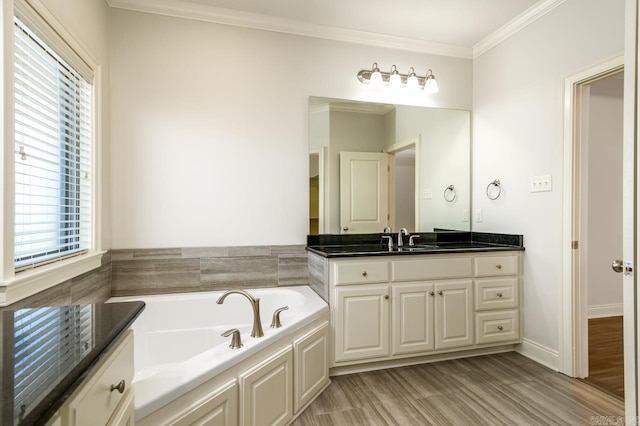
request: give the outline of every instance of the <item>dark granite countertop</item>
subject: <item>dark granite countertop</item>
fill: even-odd
[[[43,425],[71,395],[91,372],[144,308],[144,302],[124,302],[118,303],[32,308],[1,312],[0,323],[2,331],[2,370],[0,375],[1,409],[0,425]]]
[[[408,244],[408,237],[404,237],[402,247],[394,246],[390,251],[387,244],[382,243],[382,235],[392,236],[395,243],[398,235],[394,233],[386,234],[328,235],[309,235],[307,239],[307,250],[324,257],[349,257],[428,254],[503,251],[518,251],[524,250],[522,235],[448,231],[441,231],[428,233],[414,233],[410,235],[420,235],[413,247]]]

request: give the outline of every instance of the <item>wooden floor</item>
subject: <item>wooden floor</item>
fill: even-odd
[[[597,318],[588,320],[589,338],[589,376],[585,380],[614,394],[624,398],[623,335],[623,328],[622,315],[617,317]]]
[[[334,377],[331,385],[293,422],[294,426],[321,425],[498,425],[569,425],[594,424],[592,416],[624,416],[624,404],[622,400],[580,380],[576,380],[555,372],[514,352],[485,356]]]

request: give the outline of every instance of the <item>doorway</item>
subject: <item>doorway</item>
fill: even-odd
[[[411,233],[416,232],[420,229],[419,224],[419,199],[417,191],[420,173],[419,163],[416,159],[420,157],[420,134],[416,136],[396,143],[385,148],[384,152],[390,154],[389,201],[390,225],[392,229],[406,228]]]
[[[622,329],[623,319],[623,276],[611,270],[611,260],[623,258],[623,92],[623,58],[619,57],[567,78],[565,82],[565,123],[563,272],[564,276],[561,301],[560,350],[560,371],[570,376],[582,378],[619,396],[624,396],[624,354]]]
[[[578,241],[582,242],[580,284],[586,290],[587,308],[587,361],[587,374],[584,380],[624,398],[623,315],[623,277],[612,270],[611,265],[612,256],[616,259],[622,259],[622,192],[623,110],[624,74],[622,70],[582,85],[581,132],[581,227]]]

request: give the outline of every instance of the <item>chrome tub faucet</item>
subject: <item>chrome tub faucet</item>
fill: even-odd
[[[239,294],[246,297],[250,302],[252,306],[254,318],[253,319],[253,328],[251,333],[251,337],[263,337],[264,335],[260,319],[260,310],[259,303],[260,299],[252,296],[251,294],[244,290],[229,290],[222,294],[216,303],[218,304],[222,304],[228,295],[233,294]]]

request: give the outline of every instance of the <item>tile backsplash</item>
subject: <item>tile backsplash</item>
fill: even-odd
[[[308,266],[307,253],[304,245],[289,245],[285,246],[269,246],[195,247],[152,249],[117,249],[112,251],[112,296],[201,291],[283,286],[308,284]]]

